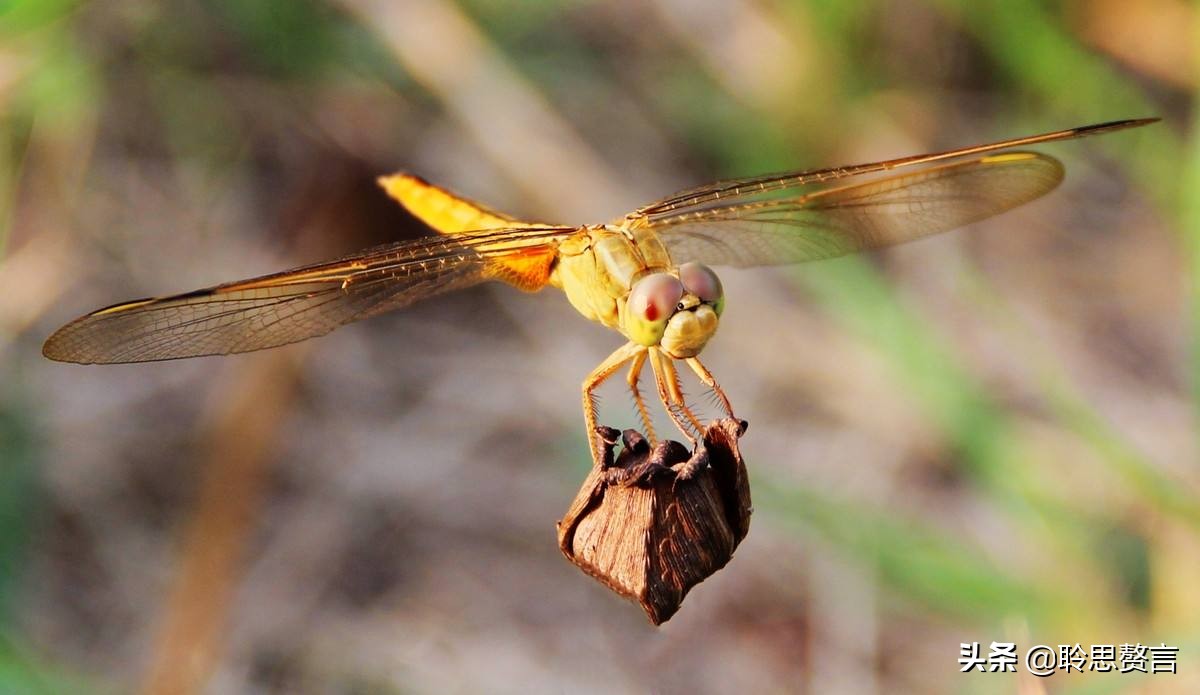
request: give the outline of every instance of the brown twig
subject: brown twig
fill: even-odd
[[[210,411],[210,442],[195,510],[186,530],[176,578],[164,609],[153,655],[140,690],[147,695],[185,694],[201,691],[218,659],[224,643],[221,638],[235,586],[240,576],[247,535],[253,530],[271,462],[274,441],[281,421],[285,418],[295,385],[298,361],[274,351],[240,358],[230,371],[226,388],[218,389]]]

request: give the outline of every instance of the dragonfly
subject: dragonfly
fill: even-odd
[[[703,428],[681,389],[678,362],[694,372],[729,417],[735,417],[728,397],[698,356],[715,333],[726,304],[722,285],[712,266],[752,267],[799,263],[885,247],[962,227],[1020,206],[1052,191],[1064,177],[1064,166],[1052,156],[1016,148],[1145,126],[1158,118],[1121,120],[867,164],[788,172],[719,181],[675,193],[605,224],[565,225],[529,222],[492,210],[413,175],[401,173],[379,178],[382,189],[438,234],[366,249],[339,259],[175,295],[124,302],[86,314],[58,329],[44,344],[43,355],[53,360],[87,364],[143,362],[261,350],[320,336],[346,324],[487,281],[499,281],[532,293],[549,285],[561,289],[578,313],[621,334],[626,340],[586,376],[582,385],[583,412],[592,460],[601,466],[605,444],[597,426],[597,388],[623,369],[640,421],[651,441],[656,440],[652,419],[639,383],[647,361],[653,374],[658,398],[673,424],[695,445]]]

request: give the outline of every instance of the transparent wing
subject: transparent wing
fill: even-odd
[[[679,192],[638,209],[625,218],[630,222],[675,214],[716,204],[727,205],[768,193],[787,191],[799,193],[797,189],[814,184],[826,183],[858,176],[974,155],[983,155],[1002,150],[1042,143],[1073,139],[1147,125],[1158,122],[1160,118],[1144,118],[1114,121],[960,148],[941,152],[917,155],[871,163],[804,171],[795,171],[719,181]]]
[[[786,264],[834,257],[857,251],[887,246],[946,231],[992,216],[1043,196],[1063,179],[1063,167],[1056,159],[1032,152],[1011,152],[948,164],[891,177],[831,188],[803,195],[689,210],[683,209],[636,220],[657,232],[675,262],[696,261],[711,265],[752,266]]]
[[[493,230],[411,240],[368,249],[334,261],[172,296],[127,302],[93,312],[62,327],[46,341],[43,354],[54,360],[82,363],[138,362],[243,352],[278,346],[325,334],[339,326],[407,305],[434,295],[492,279],[504,280],[532,290],[534,285],[516,273],[537,263],[549,269],[558,241],[577,230],[573,228],[547,227]]]

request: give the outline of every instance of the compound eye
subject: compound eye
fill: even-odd
[[[683,296],[684,289],[679,279],[665,273],[654,273],[643,278],[636,283],[630,293],[627,306],[641,319],[650,322],[662,321],[669,317]]]
[[[723,296],[723,290],[720,280],[710,268],[702,264],[694,262],[689,262],[679,266],[679,277],[686,291],[693,294],[703,302],[708,303],[715,303],[721,300]]]

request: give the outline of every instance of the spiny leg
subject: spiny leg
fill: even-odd
[[[723,408],[730,418],[737,419],[733,412],[731,404],[727,396],[723,390],[717,383],[710,371],[701,363],[697,357],[686,358],[685,361],[700,380],[703,383],[712,390]]]
[[[697,442],[703,429],[698,420],[686,405],[672,359],[666,356],[659,350],[650,347],[650,363],[655,376],[659,396],[668,414],[679,429],[693,443]]]
[[[698,418],[687,404],[681,386],[677,370],[673,359],[669,358],[664,360],[664,365],[669,376],[670,382],[673,386],[672,392],[676,400],[675,406],[688,420],[694,428],[694,432],[697,437],[702,436],[703,430],[703,426]]]
[[[636,410],[642,423],[646,439],[653,445],[657,439],[646,403],[640,392],[639,386],[640,374],[646,361],[647,351],[642,351],[633,357],[627,377],[627,382],[633,397]]]
[[[596,431],[597,420],[596,403],[594,392],[601,384],[619,370],[624,363],[637,357],[638,353],[647,349],[630,341],[612,353],[585,378],[582,389],[584,416],[590,451],[594,465],[598,467],[602,466],[604,454],[604,443]]]

